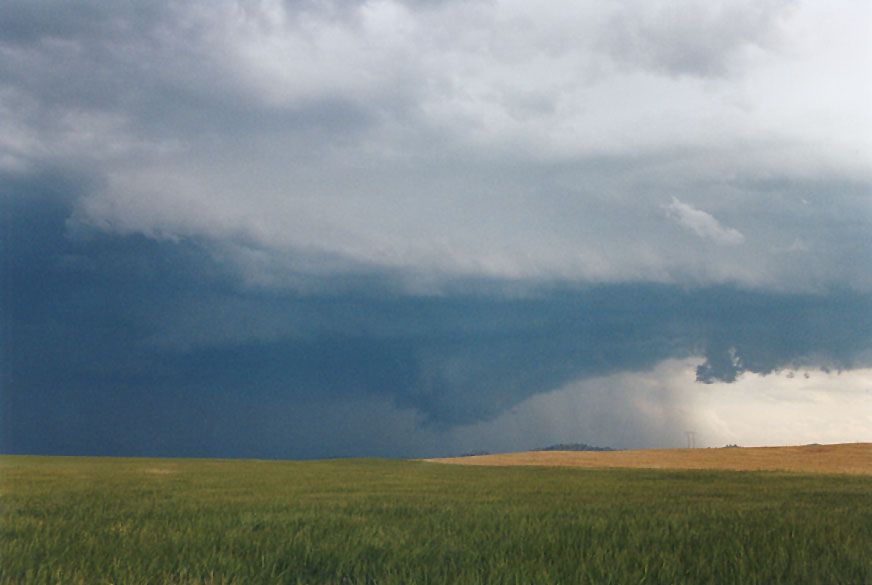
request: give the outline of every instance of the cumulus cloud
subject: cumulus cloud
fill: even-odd
[[[671,203],[664,206],[668,216],[703,239],[709,240],[722,245],[738,245],[744,243],[745,239],[744,235],[736,229],[722,226],[713,216],[706,212],[695,208],[673,197]]]

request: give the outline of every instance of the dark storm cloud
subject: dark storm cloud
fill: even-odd
[[[866,295],[839,293],[815,296],[746,292],[724,287],[693,289],[659,285],[616,285],[585,288],[543,287],[514,296],[494,293],[500,283],[479,283],[479,292],[421,296],[401,295],[363,284],[310,294],[246,288],[196,242],[159,242],[139,236],[120,237],[69,230],[70,202],[57,193],[75,191],[77,179],[60,174],[31,181],[4,182],[11,193],[3,197],[4,259],[2,410],[3,451],[276,456],[319,456],[350,452],[347,444],[318,439],[329,434],[302,413],[324,414],[325,405],[373,401],[415,411],[426,425],[442,428],[490,419],[532,396],[580,379],[652,367],[666,358],[705,355],[699,370],[700,381],[731,380],[741,371],[765,373],[784,367],[852,368],[867,364],[872,346],[872,299]],[[281,428],[290,411],[296,424],[311,431],[306,440],[289,446],[274,429]],[[370,439],[349,436],[360,452],[368,452]]]

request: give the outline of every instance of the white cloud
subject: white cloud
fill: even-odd
[[[673,197],[671,203],[664,206],[667,214],[681,225],[695,233],[700,238],[709,240],[722,245],[739,245],[745,241],[744,235],[736,229],[724,227],[709,213],[695,208]]]
[[[706,445],[737,444],[745,446],[822,443],[859,442],[872,442],[872,370],[868,368],[839,372],[805,371],[780,371],[767,376],[745,372],[732,384],[721,383],[701,385],[692,400],[694,423],[706,437]]]
[[[841,372],[803,371],[781,371],[766,376],[745,372],[733,383],[700,384],[695,381],[695,369],[703,358],[667,359],[648,371],[627,372],[572,383],[551,392],[534,396],[493,420],[452,430],[449,437],[458,450],[520,450],[556,443],[580,442],[624,448],[684,447],[686,443],[686,430],[695,431],[697,447],[719,447],[729,444],[753,446],[872,441],[872,369],[860,369]]]

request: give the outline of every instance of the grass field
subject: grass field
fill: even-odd
[[[872,477],[717,471],[598,470],[533,467],[469,467],[417,462],[368,460],[297,462],[0,457],[0,583],[103,584],[331,583],[336,584],[625,583],[872,584]]]
[[[434,462],[473,465],[502,466],[548,466],[600,468],[679,469],[698,469],[748,471],[790,471],[808,473],[840,473],[872,475],[872,443],[849,443],[845,444],[741,448],[695,449],[662,449],[601,452],[577,451],[536,451],[451,458],[430,459]]]

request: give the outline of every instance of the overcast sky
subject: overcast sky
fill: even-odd
[[[3,218],[0,353],[0,450],[12,452],[283,457],[366,455],[408,456],[526,448],[573,441],[622,447],[682,446],[690,429],[702,445],[872,441],[872,5],[865,0],[591,1],[533,3],[500,0],[316,1],[5,1],[0,22],[0,212]]]

